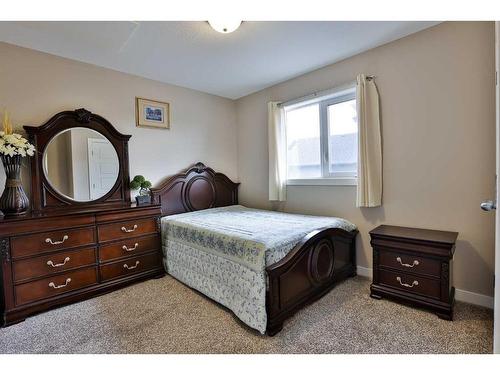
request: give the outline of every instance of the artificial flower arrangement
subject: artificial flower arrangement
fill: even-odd
[[[20,134],[13,133],[12,128],[12,124],[10,120],[9,115],[5,111],[3,121],[3,131],[0,131],[0,154],[3,155],[13,157],[17,155],[24,157],[29,156],[33,156],[35,151],[35,147],[25,138]]]
[[[13,132],[12,125],[8,113],[5,111],[3,119],[3,131],[0,131],[0,156],[5,170],[6,178],[5,188],[0,198],[0,216],[7,215],[20,215],[26,213],[29,207],[29,201],[24,191],[21,181],[21,169],[22,159],[27,156],[33,156],[35,152],[35,147],[25,138],[21,135]]]

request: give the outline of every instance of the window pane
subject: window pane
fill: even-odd
[[[286,127],[287,149],[288,178],[292,179],[321,177],[320,142],[319,104],[315,104],[309,106],[291,110],[286,112]]]
[[[357,134],[358,130],[357,121],[356,100],[350,100],[344,102],[328,106],[328,131],[329,137],[328,141],[329,155],[329,173],[357,174],[357,155],[358,145]]]

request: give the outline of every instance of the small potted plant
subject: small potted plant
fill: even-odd
[[[0,198],[0,210],[6,215],[20,215],[27,212],[29,205],[29,201],[24,191],[21,180],[21,167],[23,158],[33,156],[35,152],[35,147],[31,144],[21,134],[13,133],[12,123],[6,111],[3,120],[3,131],[0,131],[0,158],[3,164],[5,170],[6,178],[5,188]]]
[[[142,175],[136,175],[130,183],[130,188],[133,190],[139,190],[139,194],[135,198],[138,205],[149,204],[151,203],[150,189],[152,185],[150,181],[146,180]]]

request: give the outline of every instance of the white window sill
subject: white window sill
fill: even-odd
[[[287,186],[319,186],[323,185],[338,186],[357,186],[357,177],[337,177],[335,178],[326,178],[304,179],[291,179],[287,180]]]

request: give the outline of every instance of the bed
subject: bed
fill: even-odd
[[[282,329],[283,321],[303,306],[324,295],[338,282],[356,274],[355,257],[355,239],[357,232],[355,225],[341,218],[300,215],[254,209],[238,205],[238,183],[234,183],[226,175],[216,172],[200,162],[183,172],[169,178],[152,191],[154,202],[161,205],[162,212],[161,227],[164,265],[168,273],[185,284],[228,308],[243,322],[263,334],[274,335]]]

